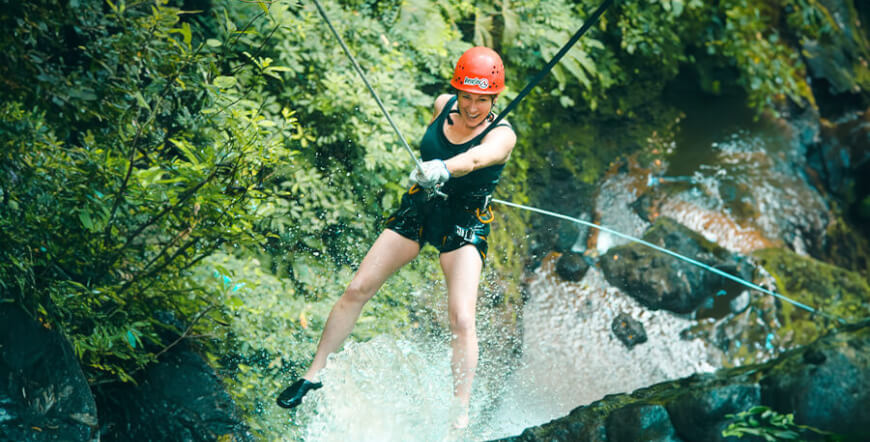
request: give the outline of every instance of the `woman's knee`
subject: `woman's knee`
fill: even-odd
[[[377,288],[355,277],[348,286],[343,294],[342,299],[347,302],[362,304],[366,303],[374,294]]]
[[[451,333],[455,335],[470,335],[475,333],[475,316],[473,312],[466,312],[464,311],[460,312],[454,311],[449,314]]]

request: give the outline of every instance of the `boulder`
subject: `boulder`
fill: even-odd
[[[622,290],[648,308],[655,310],[664,309],[678,313],[690,313],[719,291],[729,280],[706,270],[640,244],[632,243],[612,248],[600,259],[599,263],[608,282]],[[643,240],[714,267],[730,268],[732,272],[747,278],[751,273],[750,268],[743,260],[668,217],[659,217],[644,235]]]
[[[623,312],[616,316],[612,322],[611,329],[614,334],[628,349],[632,349],[635,345],[643,343],[647,341],[647,336],[643,324]]]
[[[581,280],[586,273],[589,267],[589,265],[582,254],[570,252],[562,255],[556,262],[556,272],[563,280],[575,282]]]
[[[760,389],[756,383],[743,384],[739,383],[718,385],[714,382],[710,387],[705,386],[688,391],[668,403],[667,408],[675,427],[680,435],[687,440],[710,441],[731,439],[723,438],[722,431],[727,428],[729,421],[725,416],[746,410],[760,403]]]
[[[783,366],[777,373],[762,380],[761,385],[762,401],[776,409],[794,413],[795,420],[804,424],[845,434],[867,433],[870,422],[870,359],[870,341],[839,341],[834,348],[809,348],[800,357],[783,361]]]
[[[607,417],[607,440],[614,442],[630,442],[641,441],[674,442],[683,440],[677,436],[668,413],[665,408],[657,404],[633,404],[617,409]]]
[[[0,439],[15,441],[85,441],[98,440],[97,423],[97,407],[87,381],[71,346],[61,334],[34,320],[18,306],[8,302],[0,302]]]

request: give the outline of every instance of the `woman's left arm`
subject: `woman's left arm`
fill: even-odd
[[[516,142],[516,135],[512,129],[505,126],[494,128],[487,134],[482,143],[463,153],[459,154],[444,161],[451,177],[460,177],[468,174],[475,170],[498,164],[503,164],[507,162]]]

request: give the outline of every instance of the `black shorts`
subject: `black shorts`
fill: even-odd
[[[490,232],[489,224],[494,219],[491,207],[476,207],[484,204],[469,204],[452,197],[445,199],[438,196],[427,196],[427,192],[415,184],[403,195],[400,206],[386,221],[386,228],[394,231],[402,236],[417,241],[422,248],[426,243],[432,244],[442,253],[453,251],[467,244],[473,244],[484,262],[488,251],[487,238]]]

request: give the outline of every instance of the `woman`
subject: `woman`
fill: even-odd
[[[400,207],[387,221],[385,229],[368,252],[351,282],[330,313],[314,358],[306,374],[281,393],[277,401],[280,406],[290,408],[297,406],[307,392],[322,387],[316,380],[330,353],[336,351],[351,332],[363,306],[375,293],[389,276],[416,257],[424,244],[429,243],[439,249],[441,266],[446,279],[452,352],[451,364],[454,383],[454,396],[463,409],[453,426],[462,428],[468,425],[468,407],[478,356],[478,343],[475,325],[477,291],[487,250],[486,240],[493,215],[487,203],[516,142],[516,135],[506,122],[490,128],[495,116],[492,111],[498,95],[504,88],[504,67],[499,55],[490,48],[476,47],[465,52],[458,60],[451,83],[458,93],[441,95],[435,100],[433,116],[420,144],[423,164],[410,175],[415,183],[403,197]]]

